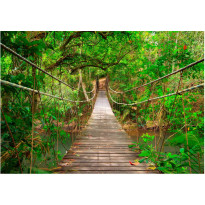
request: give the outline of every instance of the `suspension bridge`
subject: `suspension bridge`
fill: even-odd
[[[204,58],[187,66],[155,80],[137,87],[124,91],[115,90],[110,86],[108,78],[107,79],[105,89],[98,89],[97,82],[91,91],[80,91],[62,80],[52,75],[35,64],[20,55],[2,43],[1,47],[5,50],[28,64],[33,68],[42,72],[46,75],[59,82],[59,86],[64,85],[68,87],[72,90],[77,90],[87,95],[88,95],[85,100],[76,100],[70,99],[62,95],[61,89],[59,89],[59,95],[40,91],[36,85],[37,83],[34,76],[33,88],[27,87],[1,79],[1,85],[14,87],[22,90],[26,90],[32,94],[32,116],[34,116],[35,112],[34,97],[37,95],[41,96],[43,95],[55,100],[72,103],[73,107],[69,108],[70,118],[75,117],[76,121],[71,131],[72,140],[73,142],[71,148],[67,150],[66,154],[60,162],[58,162],[58,166],[55,170],[55,173],[118,173],[129,173],[136,174],[157,173],[159,172],[148,169],[148,165],[145,163],[141,163],[135,166],[134,161],[140,159],[138,152],[131,151],[127,146],[133,142],[122,128],[115,116],[112,109],[114,107],[119,110],[121,105],[130,106],[145,103],[175,95],[180,95],[187,92],[204,87],[203,83],[181,90],[180,91],[178,85],[176,92],[171,93],[162,96],[150,98],[143,101],[130,103],[123,102],[122,98],[120,96],[123,94],[149,85],[154,86],[155,83],[174,74],[180,73],[179,85],[182,80],[183,71],[194,66],[204,61]],[[83,129],[81,130],[81,124],[83,124],[83,120],[77,114],[79,108],[76,103],[84,103],[87,105],[84,110],[92,110],[91,116]],[[6,125],[13,143],[20,167],[21,169],[21,162],[19,158],[18,146],[15,142],[12,132],[5,118]],[[35,142],[34,119],[32,118],[31,148],[31,163],[30,167],[32,170],[32,154]],[[72,134],[76,128],[79,132],[77,137],[73,140]],[[9,154],[7,153],[1,156],[1,160],[5,160],[9,158]],[[57,134],[57,150],[60,137],[59,132]],[[113,98],[113,93],[118,96],[119,97]]]
[[[91,118],[89,119],[88,124],[80,137],[79,137],[60,163],[61,168],[56,170],[56,172],[61,173],[117,173],[152,173],[154,172],[148,169],[146,163],[142,163],[137,166],[130,165],[129,161],[135,162],[133,160],[139,159],[138,154],[128,149],[128,145],[132,143],[132,142],[115,117],[113,113],[106,94],[106,91],[100,90],[98,93],[98,95]]]

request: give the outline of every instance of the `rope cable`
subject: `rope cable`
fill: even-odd
[[[168,97],[179,94],[180,95],[182,93],[186,92],[199,88],[204,87],[204,84],[201,84],[185,89],[184,90],[173,93],[171,93],[167,95],[162,96],[149,99],[144,101],[133,103],[128,104],[126,103],[119,103],[114,100],[111,95],[109,91],[108,92],[109,95],[112,101],[117,104],[126,105],[130,106],[131,105],[135,105],[143,103],[150,101],[157,100],[163,98]]]
[[[73,90],[79,90],[66,83],[60,79],[54,76],[41,68],[29,60],[19,54],[10,48],[5,45],[1,43],[0,44],[2,48],[3,48],[17,57],[22,60],[34,67],[47,75],[56,80],[62,83],[67,86]],[[88,91],[85,92],[90,93],[93,91],[93,90],[91,91],[86,92]],[[81,90],[80,92],[82,92]]]
[[[154,83],[170,76],[185,70],[186,69],[191,67],[195,65],[204,61],[204,59],[200,59],[202,60],[197,61],[186,66],[180,69],[166,75],[162,77],[155,80],[151,81],[148,83],[141,85],[137,87],[135,87],[125,91],[117,91],[111,88],[109,84],[108,83],[108,87],[112,92],[119,93],[125,93],[133,90],[138,89],[142,87],[144,87],[150,84]]]
[[[63,100],[76,103],[77,102],[77,103],[80,102],[86,102],[90,101],[95,97],[96,93],[94,93],[93,97],[87,100],[77,101],[71,100],[66,98],[64,98],[50,94],[43,92],[41,92],[41,91],[26,87],[13,83],[3,80],[0,79],[0,83],[2,83],[6,85],[8,85],[19,88],[33,92],[42,94],[43,95],[50,96],[48,97],[56,98],[60,100]]]

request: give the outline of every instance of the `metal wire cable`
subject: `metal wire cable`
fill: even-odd
[[[19,58],[32,66],[44,73],[54,79],[62,83],[67,86],[73,90],[79,90],[75,88],[68,84],[56,77],[44,70],[39,67],[35,64],[33,63],[29,60],[19,54],[10,48],[5,45],[1,43],[0,42],[1,47],[5,49],[6,50]],[[86,93],[89,93],[93,92],[94,89],[94,87],[92,91],[86,91]],[[80,92],[82,92],[81,90]]]
[[[154,83],[170,76],[185,70],[186,69],[191,67],[195,65],[204,61],[204,59],[200,59],[202,60],[197,61],[186,66],[178,70],[168,74],[162,77],[157,79],[145,84],[141,85],[137,87],[135,87],[125,91],[117,91],[111,88],[109,84],[108,83],[108,88],[113,92],[118,93],[122,93],[120,94],[124,93],[137,89],[142,88],[140,87],[144,87],[150,84]]]
[[[93,97],[87,100],[79,101],[75,101],[70,99],[64,98],[47,93],[43,92],[42,92],[38,90],[36,90],[26,87],[13,83],[3,80],[0,79],[0,83],[2,83],[6,85],[8,85],[22,89],[37,93],[39,94],[40,92],[40,94],[48,96],[54,98],[61,100],[67,101],[75,103],[82,102],[86,102],[91,101],[95,96],[96,95],[95,91]]]
[[[130,105],[135,105],[143,103],[150,101],[157,100],[163,98],[168,97],[179,94],[180,95],[182,93],[186,92],[199,88],[204,87],[204,84],[199,84],[199,85],[188,88],[181,91],[175,92],[176,93],[171,93],[167,95],[162,96],[153,98],[143,101],[129,104],[125,103],[119,103],[113,99],[109,91],[108,92],[110,98],[114,103],[123,105],[132,106]]]

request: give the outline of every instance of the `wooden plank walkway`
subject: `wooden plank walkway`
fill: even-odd
[[[113,113],[106,95],[106,91],[99,91],[92,115],[91,116],[86,127],[79,138],[78,138],[59,164],[60,167],[55,171],[58,173],[88,173],[94,174],[101,173],[121,173],[119,174],[128,173],[138,174],[153,173],[157,173],[147,169],[147,164],[140,164],[136,166],[130,165],[129,161],[134,162],[135,159],[139,158],[138,153],[131,151],[127,146],[132,143],[125,131],[121,127]]]

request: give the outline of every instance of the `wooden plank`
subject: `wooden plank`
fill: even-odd
[[[127,161],[127,158],[123,159],[121,158],[117,159],[119,158],[110,159],[108,158],[104,159],[100,159],[100,161],[97,157],[93,157],[92,159],[90,158],[86,158],[88,159],[84,158],[84,159],[82,158],[72,159],[74,158],[65,158],[61,161],[63,162],[67,161],[68,162],[85,163],[129,163],[129,161]]]
[[[123,162],[111,162],[113,163],[107,162],[94,162],[96,163],[88,162],[80,162],[72,161],[74,162],[67,161],[63,161],[58,165],[62,166],[75,167],[103,167],[107,166],[112,167],[128,167],[133,166],[135,165],[130,165],[130,164],[128,161],[127,163]],[[147,165],[145,164],[140,164],[136,166],[139,167],[143,167],[147,168]]]
[[[85,154],[79,155],[81,154],[73,155],[68,155],[64,156],[63,160],[64,159],[80,159],[78,158],[83,159],[95,159],[93,158],[104,159],[114,160],[117,159],[115,160],[122,159],[127,159],[128,163],[131,160],[136,160],[137,156],[135,155],[130,155],[116,154],[112,154],[112,155],[105,153],[107,154],[101,154],[95,153],[97,154]]]
[[[71,148],[67,153],[67,154],[78,153],[109,153],[118,154],[123,153],[127,154],[125,153],[130,154],[138,154],[141,152],[136,152],[125,149],[118,149],[120,148],[112,149],[109,148],[105,149],[106,148],[100,149],[98,149],[94,148],[96,149],[82,148]]]
[[[146,167],[117,167],[111,166],[113,167],[105,166],[103,167],[99,166],[93,167],[95,166],[84,167],[80,166],[78,167],[74,167],[64,166],[59,169],[59,170],[68,171],[75,171],[73,170],[80,171],[145,171],[145,172],[150,170],[146,169]],[[152,171],[151,169],[150,171]]]
[[[75,153],[88,154],[96,153],[107,154],[105,153],[114,154],[133,154],[131,155],[139,154],[139,152],[137,153],[138,152],[134,152],[124,149],[73,149],[66,154],[69,154]]]
[[[73,171],[66,171],[68,172],[61,170],[55,172],[53,173],[70,174],[160,174],[157,172],[151,171],[153,172],[145,171],[75,171],[77,170]]]

